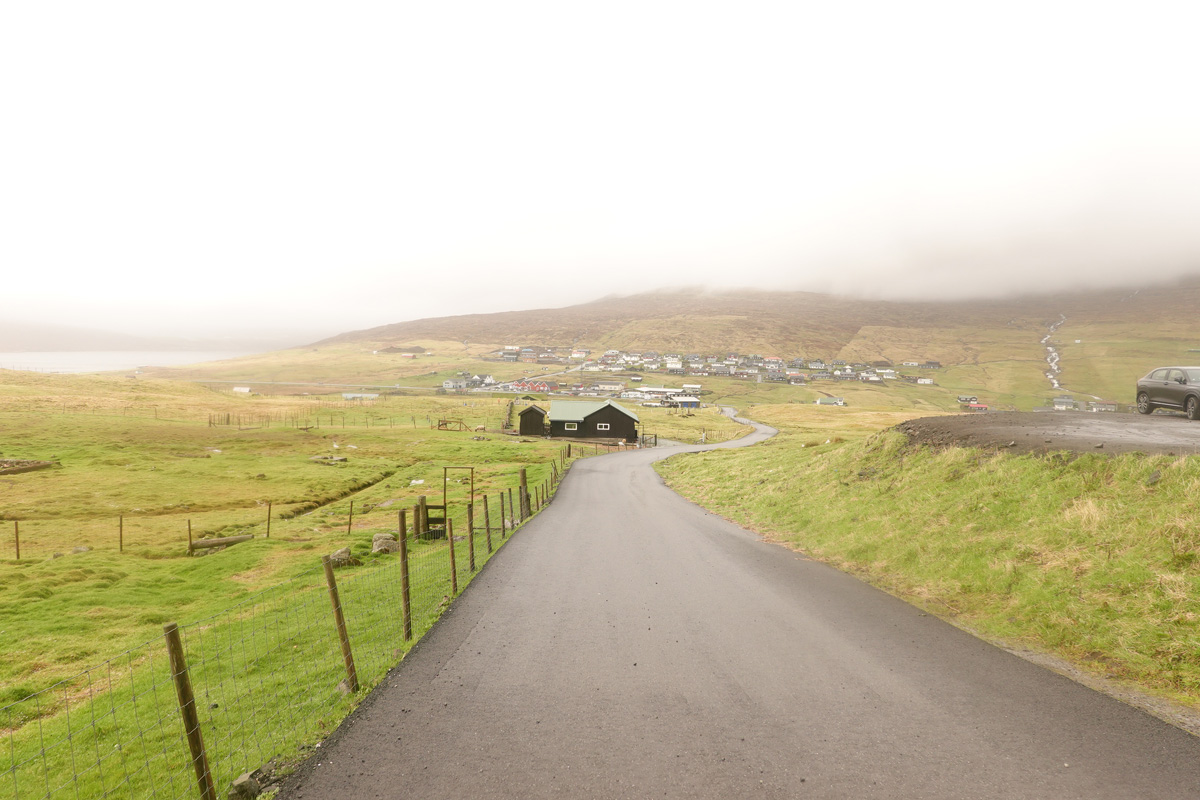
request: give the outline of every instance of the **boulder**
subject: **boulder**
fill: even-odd
[[[252,774],[248,772],[243,774],[234,780],[227,793],[227,800],[252,800],[260,795],[261,791],[261,786]]]
[[[354,566],[361,565],[361,561],[351,555],[349,547],[345,547],[330,553],[330,561],[333,567],[337,567]]]
[[[374,534],[371,553],[389,553],[398,552],[399,548],[399,543],[391,534],[383,533]]]

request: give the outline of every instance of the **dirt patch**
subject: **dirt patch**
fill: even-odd
[[[1005,450],[1016,453],[1045,453],[1059,451],[1105,453],[1139,452],[1178,455],[1200,455],[1200,422],[1193,423],[1181,415],[1158,413],[1148,416],[1120,413],[1048,412],[993,412],[914,419],[900,424],[895,429],[905,434],[913,444],[935,447],[968,446]]]
[[[49,468],[53,466],[53,462],[47,461],[16,460],[10,459],[0,459],[0,475],[7,474],[15,474]]]

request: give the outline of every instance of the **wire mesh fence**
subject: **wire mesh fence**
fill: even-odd
[[[293,760],[327,735],[355,705],[361,689],[375,686],[442,614],[456,594],[529,516],[547,504],[563,474],[555,463],[542,482],[477,498],[475,504],[447,514],[443,529],[431,530],[400,512],[396,518],[396,537],[388,537],[399,553],[356,567],[352,556],[336,574],[322,563],[214,615],[182,626],[166,625],[163,635],[44,690],[0,704],[0,798],[216,798],[241,774],[269,766],[278,759]]]

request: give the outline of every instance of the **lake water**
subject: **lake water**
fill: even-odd
[[[0,352],[0,369],[21,370],[55,373],[80,373],[114,371],[129,371],[146,366],[169,367],[233,358],[252,354],[244,351],[233,352],[209,351],[95,351],[91,352]]]

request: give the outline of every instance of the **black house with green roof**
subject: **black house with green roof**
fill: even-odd
[[[552,437],[622,439],[628,442],[637,442],[640,421],[636,415],[611,401],[599,402],[552,400],[549,411],[550,433]]]

